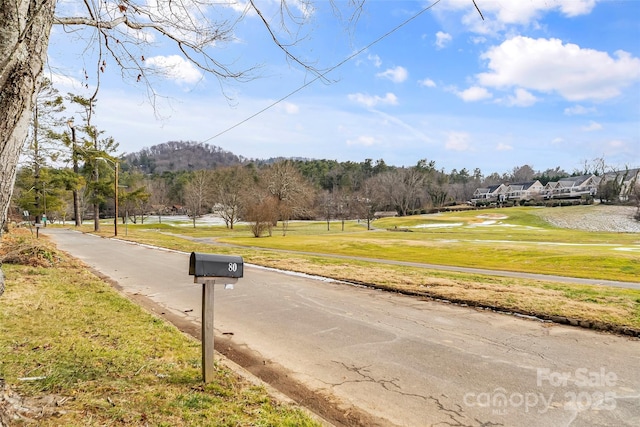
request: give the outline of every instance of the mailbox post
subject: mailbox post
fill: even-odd
[[[239,256],[232,256],[200,253],[192,252],[190,257],[189,274],[194,276],[194,283],[202,283],[202,325],[201,329],[202,351],[202,369],[204,382],[208,383],[213,379],[214,365],[214,286],[218,284],[233,286],[239,278],[243,278],[243,259]]]

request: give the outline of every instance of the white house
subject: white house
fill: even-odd
[[[619,196],[620,201],[628,201],[636,186],[640,185],[640,167],[635,169],[628,169],[624,171],[618,171],[604,174],[601,183],[606,183],[613,180],[617,181],[616,185],[619,186],[620,191]]]
[[[474,205],[477,204],[484,204],[498,201],[499,199],[502,200],[500,196],[503,196],[507,189],[507,187],[503,184],[499,184],[486,187],[478,188],[474,191],[471,201]]]
[[[573,198],[579,198],[583,196],[594,196],[597,192],[601,177],[591,174],[589,175],[585,175],[563,178],[559,180],[552,189],[550,193],[545,193],[546,198],[560,199]]]
[[[507,200],[530,200],[542,194],[544,187],[538,179],[534,181],[526,182],[509,184],[507,188],[506,195]]]

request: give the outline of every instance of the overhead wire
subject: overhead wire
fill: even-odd
[[[319,74],[314,78],[282,97],[278,99],[262,109],[233,125],[218,133],[202,141],[204,143],[212,140],[236,128],[253,119],[299,92],[327,75],[359,55],[416,19],[442,1],[443,0],[436,0],[409,18],[399,24],[364,47],[355,52],[340,62]]]

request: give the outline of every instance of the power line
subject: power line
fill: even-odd
[[[202,141],[204,143],[212,140],[240,126],[282,102],[310,85],[323,78],[330,73],[359,55],[381,41],[416,19],[439,3],[442,0],[437,0],[427,6],[389,31],[335,65],[324,72],[319,74],[313,79],[255,113],[230,127]]]

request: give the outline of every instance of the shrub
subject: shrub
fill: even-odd
[[[16,264],[37,267],[50,267],[63,258],[61,255],[50,242],[44,239],[36,239],[25,230],[15,230],[10,234],[4,236],[0,250],[0,263]]]

